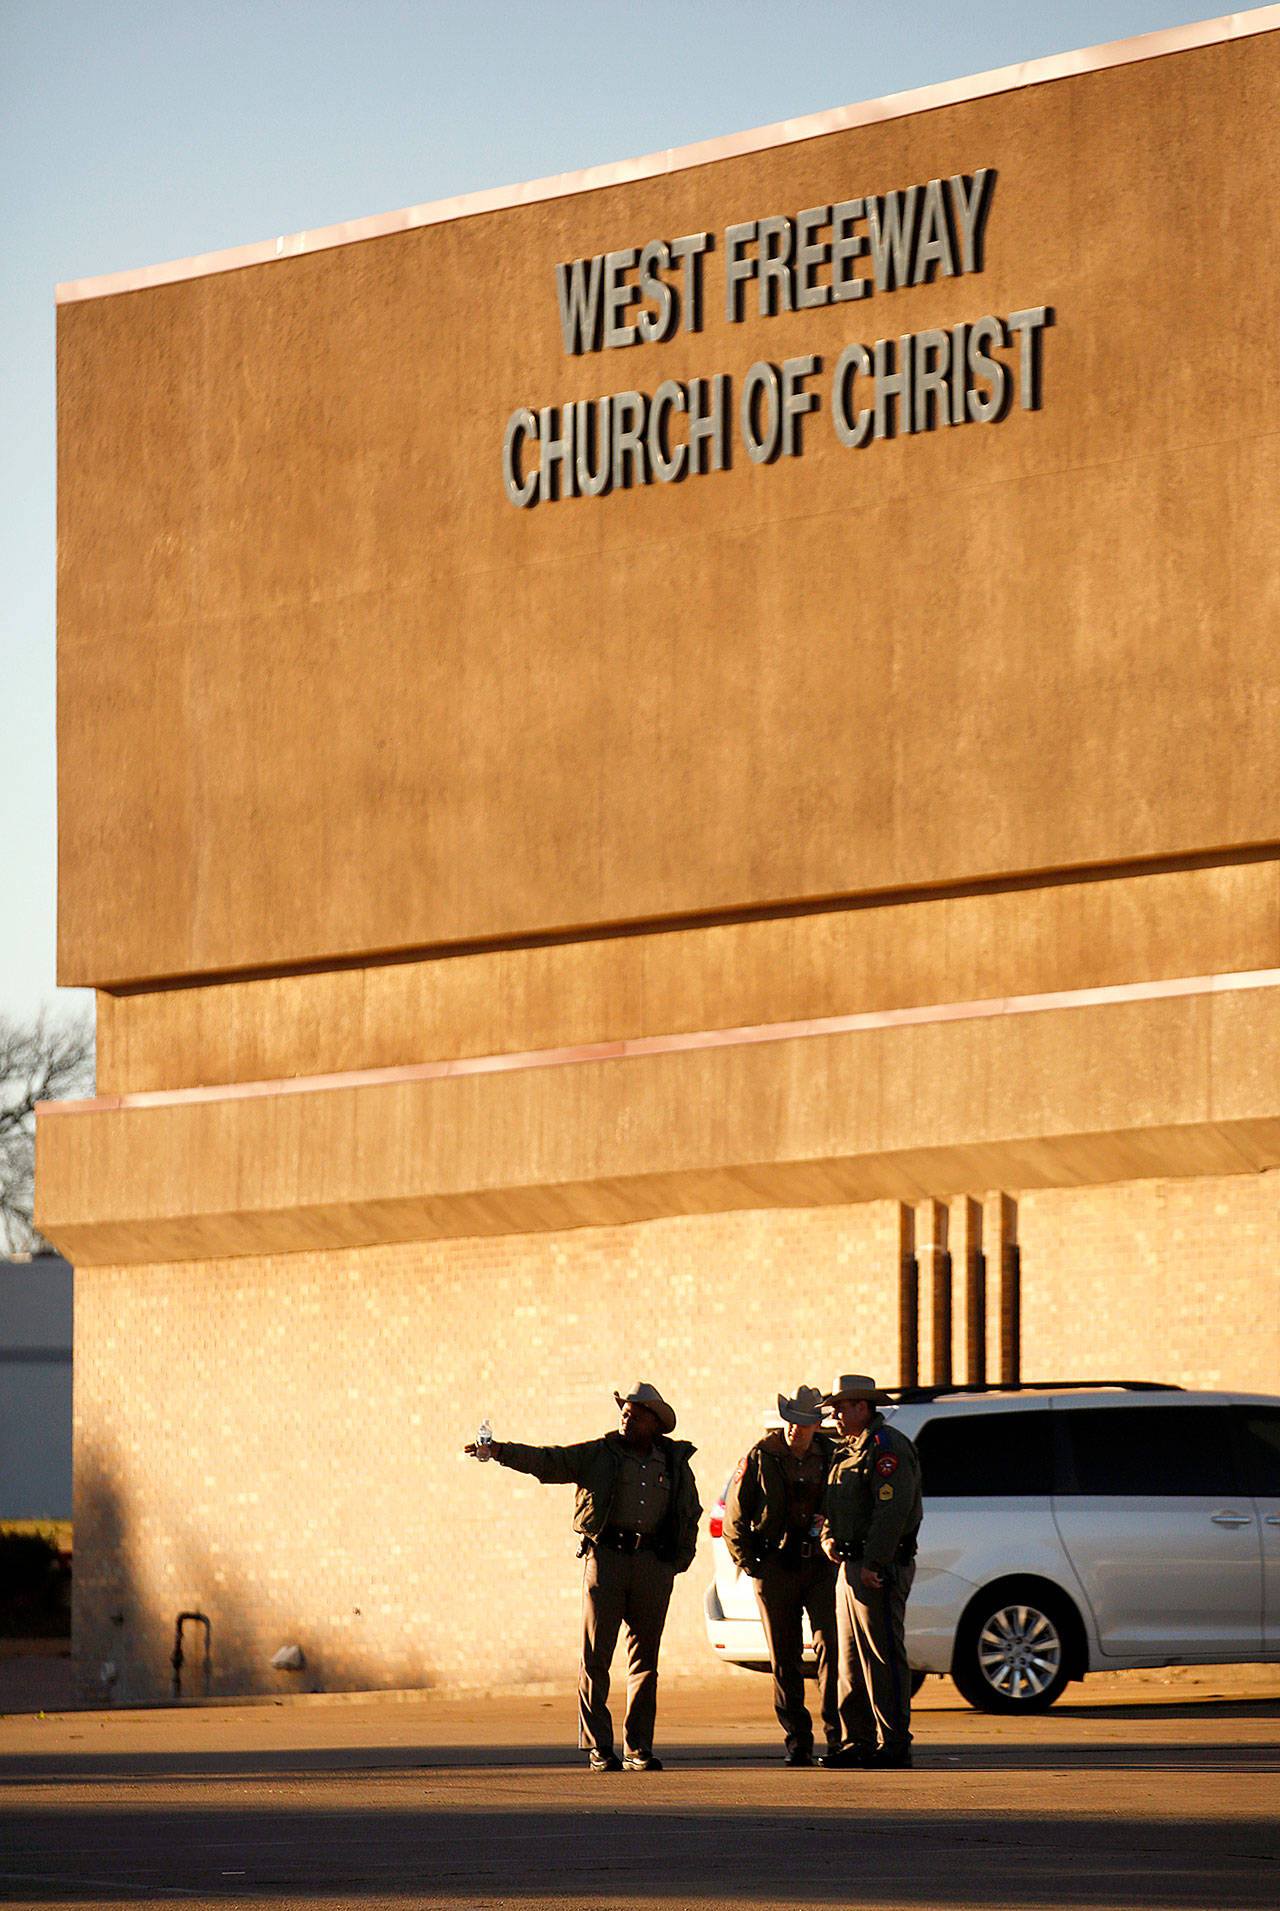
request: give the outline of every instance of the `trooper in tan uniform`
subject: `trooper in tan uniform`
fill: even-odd
[[[584,1559],[582,1652],[579,1682],[580,1743],[586,1746],[591,1771],[662,1770],[653,1750],[659,1648],[675,1575],[687,1569],[694,1556],[701,1508],[690,1463],[694,1449],[688,1442],[671,1440],[677,1416],[653,1385],[641,1381],[625,1396],[614,1394],[621,1415],[619,1432],[570,1446],[536,1448],[507,1441],[467,1445],[465,1452],[529,1475],[546,1484],[573,1484],[578,1488],[573,1521]],[[623,1759],[617,1757],[608,1702],[611,1664],[620,1628],[626,1627],[628,1676]]]
[[[840,1563],[837,1598],[840,1657],[840,1712],[843,1740],[840,1752],[824,1762],[845,1765],[900,1767],[912,1764],[910,1721],[911,1675],[905,1648],[905,1608],[915,1571],[916,1538],[922,1517],[920,1469],[915,1447],[876,1410],[883,1397],[870,1376],[839,1375],[824,1403],[832,1409],[845,1443],[838,1453],[828,1481],[823,1543],[829,1558]]]
[[[752,1578],[770,1655],[775,1711],[785,1737],[785,1761],[790,1767],[813,1764],[813,1722],[804,1698],[802,1617],[808,1613],[816,1656],[818,1694],[828,1753],[841,1748],[837,1683],[838,1661],[834,1568],[818,1542],[827,1477],[835,1451],[832,1436],[821,1430],[822,1396],[816,1387],[800,1386],[793,1400],[779,1394],[777,1405],[784,1426],[761,1439],[740,1462],[726,1496],[722,1536],[737,1567]]]

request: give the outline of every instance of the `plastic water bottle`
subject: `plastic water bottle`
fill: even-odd
[[[488,1457],[487,1450],[491,1447],[493,1436],[490,1421],[486,1418],[480,1424],[477,1437],[477,1445],[484,1455],[484,1457]]]

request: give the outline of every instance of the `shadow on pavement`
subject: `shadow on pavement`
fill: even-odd
[[[1107,1705],[1059,1703],[1038,1717],[1056,1720],[1071,1719],[1082,1723],[1101,1720],[1125,1722],[1140,1720],[1264,1719],[1270,1717],[1280,1720],[1280,1694],[1258,1699],[1245,1699],[1217,1697],[1195,1700],[1166,1701],[1158,1703],[1127,1702]]]
[[[1105,1814],[835,1811],[682,1808],[655,1788],[610,1808],[593,1783],[594,1810],[575,1799],[527,1808],[482,1801],[468,1811],[362,1800],[346,1808],[324,1805],[139,1807],[129,1804],[37,1807],[0,1837],[0,1894],[34,1904],[89,1904],[189,1896],[209,1901],[298,1897],[323,1904],[395,1896],[417,1902],[566,1900],[587,1905],[646,1897],[678,1905],[876,1903],[929,1907],[989,1905],[1271,1907],[1280,1881],[1280,1844],[1274,1823],[1260,1818],[1184,1819]]]
[[[581,1773],[596,1792],[608,1786],[584,1771],[584,1755],[572,1749],[534,1745],[455,1744],[400,1745],[383,1747],[364,1745],[217,1751],[131,1751],[0,1755],[0,1798],[6,1788],[56,1787],[74,1781],[149,1784],[280,1777],[391,1776],[430,1771],[497,1775],[503,1772]],[[1140,1771],[1147,1773],[1280,1771],[1280,1733],[1273,1740],[1232,1743],[1217,1737],[1172,1743],[1120,1739],[1109,1741],[1061,1736],[1050,1742],[1015,1739],[1000,1744],[965,1738],[916,1740],[916,1772]],[[774,1747],[704,1744],[689,1750],[662,1748],[667,1777],[683,1772],[779,1770],[779,1783],[824,1788],[848,1787],[868,1782],[864,1774],[816,1771],[783,1775],[779,1750]]]

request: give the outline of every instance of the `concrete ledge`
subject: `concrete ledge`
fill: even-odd
[[[81,1111],[41,1122],[38,1135],[39,1225],[77,1265],[179,1261],[424,1239],[563,1231],[689,1213],[948,1197],[965,1191],[1100,1184],[1146,1178],[1254,1173],[1280,1164],[1280,991],[1262,988],[1048,1010],[1026,1016],[899,1026],[499,1073],[403,1080],[267,1095]]]

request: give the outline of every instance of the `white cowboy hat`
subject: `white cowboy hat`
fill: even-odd
[[[653,1385],[647,1382],[638,1382],[625,1397],[615,1390],[614,1398],[620,1410],[627,1403],[644,1407],[654,1414],[665,1433],[670,1434],[676,1425],[676,1414]]]

